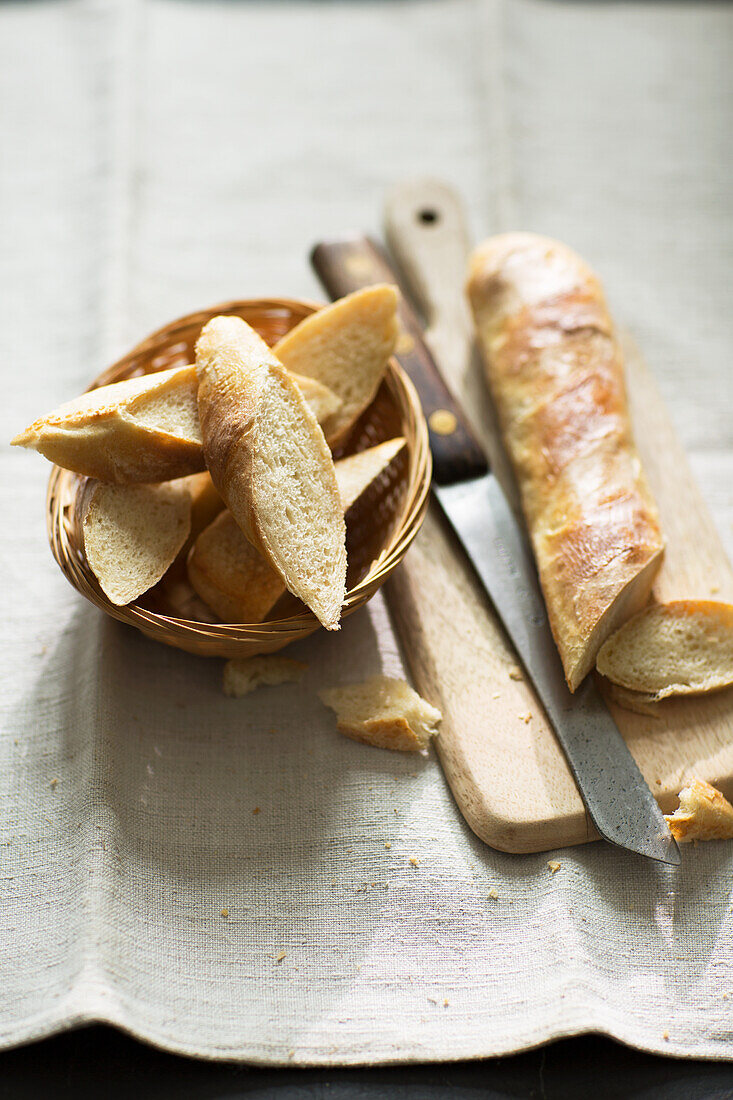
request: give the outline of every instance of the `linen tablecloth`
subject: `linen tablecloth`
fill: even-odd
[[[393,2],[204,2],[200,0],[60,0],[0,7],[0,327],[4,626],[0,739],[0,1044],[13,1045],[89,1019],[105,1020],[178,1052],[275,1064],[352,1063],[497,1055],[581,1031],[598,1030],[650,1051],[710,1058],[733,1057],[733,850],[723,843],[687,848],[677,872],[593,844],[559,853],[560,871],[548,871],[548,854],[512,858],[475,840],[458,813],[436,762],[382,752],[341,739],[315,693],[319,686],[401,666],[380,596],[332,637],[322,633],[292,651],[310,665],[304,683],[232,701],[221,694],[221,664],[161,647],[100,614],[69,588],[50,556],[44,526],[45,462],[6,443],[27,422],[83,389],[104,366],[149,330],[186,311],[229,297],[319,294],[306,257],[314,240],[351,229],[377,230],[384,191],[397,179],[428,174],[449,179],[466,197],[475,236],[514,226],[549,233],[575,246],[603,276],[616,318],[631,329],[655,371],[729,552],[733,549],[733,397],[729,279],[732,234],[730,7],[698,3],[574,3],[549,0],[400,0]]]

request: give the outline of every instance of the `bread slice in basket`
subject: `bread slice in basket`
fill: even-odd
[[[191,515],[191,498],[185,482],[164,483],[159,485],[111,485],[88,479],[76,499],[76,514],[82,535],[87,560],[102,589],[113,604],[120,606],[132,602],[158,582],[163,576],[183,546],[189,534]]]
[[[246,538],[228,510],[220,513],[213,523],[198,536],[188,558],[188,578],[196,593],[225,623],[257,623],[262,622],[285,592],[286,587],[281,578]],[[336,462],[335,469],[344,515],[374,480],[405,447],[405,438],[398,437]]]
[[[331,453],[316,419],[294,380],[255,331],[239,317],[219,316],[206,323],[196,346],[196,367],[199,381],[198,408],[206,463],[214,483],[240,528],[291,592],[302,600],[328,630],[338,628],[345,591],[346,567],[345,524]]]
[[[99,387],[65,404],[36,421],[12,440],[12,444],[37,450],[52,462],[76,473],[110,483],[123,484],[167,481],[202,471],[205,467],[197,401],[198,383],[195,366],[183,366]],[[340,398],[315,378],[295,378],[317,418],[321,421],[333,416],[340,406]]]
[[[283,337],[273,348],[274,353],[287,369],[326,385],[341,399],[340,407],[323,420],[324,433],[332,445],[342,439],[354,422],[373,400],[395,348],[399,331],[397,316],[398,292],[393,285],[379,284],[355,292],[308,316]]]

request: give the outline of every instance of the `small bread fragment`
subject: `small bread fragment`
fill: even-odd
[[[234,697],[243,697],[263,685],[276,685],[287,682],[300,682],[307,667],[305,663],[279,656],[256,656],[249,658],[228,660],[224,667],[223,678],[223,687],[225,694]]]
[[[606,678],[621,687],[638,694],[640,702],[651,703],[676,695],[698,694],[722,689],[733,684],[733,606],[713,601],[697,600],[681,600],[662,605],[653,605],[635,615],[604,643],[597,656],[597,669]]]
[[[63,405],[36,421],[12,440],[12,444],[37,450],[53,463],[84,476],[115,484],[150,483],[177,479],[205,469],[197,401],[198,383],[195,366],[183,366],[99,387]],[[340,399],[317,379],[293,377],[319,420],[334,416],[341,404]]]
[[[377,675],[363,682],[325,690],[318,693],[321,701],[337,713],[337,729],[352,739],[378,747],[402,751],[423,751],[437,732],[437,727],[442,719],[441,712],[426,701],[403,680]]]
[[[103,591],[114,604],[120,606],[132,602],[160,580],[176,557],[186,540],[190,527],[190,496],[184,483],[164,483],[160,485],[137,485],[121,486],[88,481],[79,495],[77,503],[77,513],[82,533],[86,558]]]
[[[393,286],[382,284],[365,288],[338,300],[304,319],[280,340],[273,348],[274,353],[288,370],[316,380],[325,385],[341,399],[341,405],[333,414],[322,421],[325,435],[332,445],[338,442],[374,398],[396,344],[399,331],[397,318],[398,290]]]
[[[294,381],[257,333],[240,318],[220,316],[207,322],[195,347],[199,382],[198,403],[204,451],[213,482],[238,524],[290,590],[310,608],[327,630],[338,629],[345,589],[346,568],[345,525],[332,457],[320,426]]]
[[[720,791],[705,781],[696,778],[691,780],[679,793],[679,808],[671,815],[664,816],[676,841],[733,839],[733,808]]]

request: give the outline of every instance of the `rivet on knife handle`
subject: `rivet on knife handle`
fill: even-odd
[[[487,472],[488,464],[485,454],[450,391],[436,369],[431,355],[424,344],[420,325],[412,310],[403,297],[399,311],[402,330],[395,354],[417,389],[428,423],[433,461],[433,478],[437,484],[451,484],[479,476]],[[352,240],[321,243],[312,252],[312,263],[328,292],[334,297],[340,297],[370,284],[395,281],[395,275],[377,246],[367,238],[359,237]]]

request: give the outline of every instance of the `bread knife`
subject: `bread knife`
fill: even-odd
[[[506,630],[542,704],[568,762],[589,815],[600,835],[614,845],[667,864],[680,864],[679,851],[667,823],[591,677],[572,694],[567,687],[559,657],[549,625],[532,552],[525,533],[516,518],[461,407],[447,387],[423,337],[421,326],[403,291],[400,307],[401,336],[395,356],[417,389],[428,423],[433,463],[432,492],[469,559]],[[320,243],[312,249],[312,266],[333,299],[375,283],[401,283],[383,250],[372,240],[359,236]],[[419,221],[425,213],[417,209],[414,215]]]

